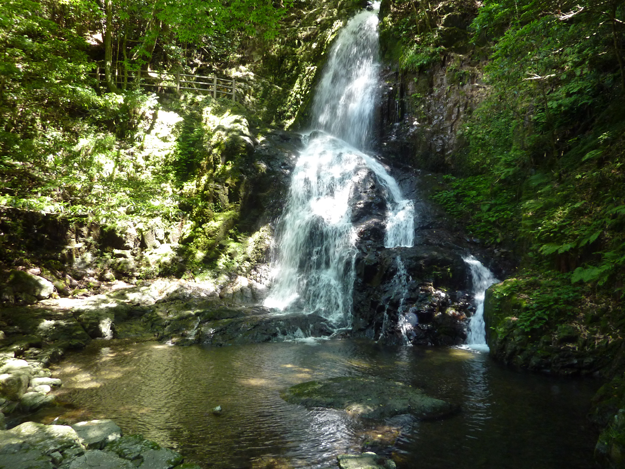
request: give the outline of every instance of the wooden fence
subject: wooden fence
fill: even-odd
[[[120,88],[130,85],[135,87],[138,82],[139,86],[152,88],[159,92],[169,89],[174,89],[178,92],[181,90],[188,90],[210,94],[214,98],[226,98],[235,101],[239,98],[244,87],[234,78],[221,78],[214,75],[208,76],[178,73],[174,74],[165,72],[153,71],[137,71],[124,77],[116,72],[113,78],[115,83]],[[95,77],[101,84],[101,86],[105,86],[105,77],[103,67],[98,67],[94,73]]]

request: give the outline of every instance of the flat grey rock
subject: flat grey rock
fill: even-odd
[[[84,446],[90,449],[101,449],[109,443],[122,437],[122,432],[119,426],[118,426],[111,420],[105,419],[107,420],[96,420],[81,422],[70,426],[75,430]]]

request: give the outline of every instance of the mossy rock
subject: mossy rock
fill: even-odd
[[[27,303],[33,303],[37,300],[45,299],[50,297],[54,291],[54,285],[50,281],[27,272],[17,270],[13,270],[10,274],[7,284],[12,290],[15,293],[16,297],[21,299]]]
[[[401,414],[410,414],[422,419],[434,419],[446,417],[458,411],[459,407],[445,401],[428,396],[424,391],[406,384],[380,378],[368,377],[340,377],[323,380],[306,382],[291,387],[281,393],[281,397],[287,402],[302,405],[307,408],[324,407],[344,410],[350,414],[369,419],[382,419]]]

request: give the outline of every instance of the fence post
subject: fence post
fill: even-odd
[[[217,95],[217,78],[215,74],[214,78],[213,91],[213,98],[216,99]]]
[[[235,103],[236,101],[236,93],[235,95],[236,89],[236,82],[234,76],[232,79],[232,98]]]

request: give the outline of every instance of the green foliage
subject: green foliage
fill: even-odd
[[[552,2],[548,0],[486,0],[473,24],[474,43],[490,47],[490,59],[486,69],[487,95],[464,125],[463,134],[467,147],[454,163],[462,177],[450,180],[449,187],[438,194],[437,199],[453,214],[463,218],[472,233],[492,243],[508,238],[524,256],[523,264],[537,272],[558,272],[575,285],[590,284],[610,294],[622,295],[625,266],[625,229],[623,187],[624,182],[625,124],[622,54],[625,38],[623,23],[625,8],[621,3],[608,0],[599,5],[594,2]],[[535,319],[520,324],[539,324],[549,305],[536,307]]]
[[[176,154],[171,163],[177,179],[182,182],[186,182],[193,177],[194,173],[199,167],[201,163],[207,156],[206,143],[206,133],[205,129],[202,125],[201,116],[194,112],[192,112],[184,116],[181,128],[180,135],[177,140],[176,145]]]
[[[462,179],[451,176],[446,176],[448,187],[434,195],[434,200],[439,203],[451,214],[455,217],[466,221],[466,227],[470,234],[479,238],[488,244],[496,244],[501,243],[505,240],[509,241],[516,236],[516,206],[513,194],[505,188],[501,190],[485,177],[475,176]]]
[[[440,61],[446,48],[440,43],[438,33],[432,29],[429,14],[421,9],[417,10],[418,16],[415,18],[411,2],[396,2],[389,14],[384,17],[381,26],[381,36],[395,38],[384,40],[386,44],[396,42],[399,46],[398,59],[402,68],[417,72],[423,70]]]
[[[576,317],[579,313],[579,306],[583,299],[584,289],[570,284],[568,277],[553,271],[538,274],[528,272],[524,273],[497,286],[494,294],[500,296],[515,296],[524,300],[516,321],[516,326],[527,332],[547,327],[554,328],[559,324]]]
[[[171,28],[182,42],[201,42],[209,38],[220,36],[232,35],[233,32],[238,31],[248,36],[262,36],[266,39],[274,39],[278,33],[278,22],[285,12],[285,8],[293,4],[292,0],[281,3],[281,8],[277,8],[271,0],[238,0],[232,1],[227,4],[217,1],[189,0],[191,1],[173,3],[162,0],[158,0],[153,7],[157,17]]]
[[[422,45],[418,44],[413,44],[413,45],[405,48],[403,54],[400,58],[400,64],[405,70],[417,71],[426,69],[440,60],[445,48],[441,46],[437,46],[430,44],[426,44]]]

